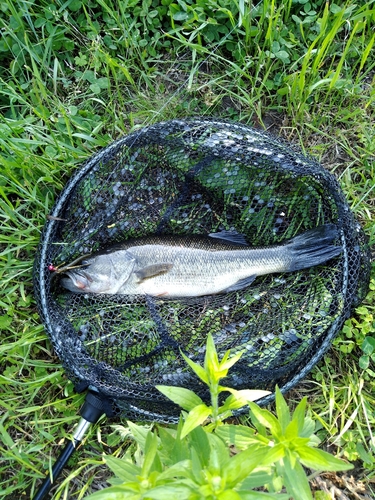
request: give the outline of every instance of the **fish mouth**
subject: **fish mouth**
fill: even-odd
[[[76,292],[81,292],[85,291],[92,281],[89,275],[83,271],[66,271],[61,279],[61,283],[63,287],[71,291]]]

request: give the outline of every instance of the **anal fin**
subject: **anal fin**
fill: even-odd
[[[239,280],[235,283],[229,287],[221,291],[224,293],[240,290],[252,284],[252,282],[256,279],[257,275],[252,275],[245,278]]]

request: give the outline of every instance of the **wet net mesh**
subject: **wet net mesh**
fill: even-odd
[[[35,263],[34,274],[35,293],[42,319],[58,356],[78,390],[90,387],[108,397],[115,412],[139,420],[175,421],[180,411],[154,387],[158,384],[188,387],[207,399],[206,389],[189,369],[181,356],[181,350],[196,362],[203,363],[207,334],[212,333],[219,355],[230,349],[232,354],[241,352],[242,356],[223,383],[238,389],[247,388],[274,390],[276,384],[286,391],[303,378],[321,357],[344,322],[366,293],[369,276],[369,255],[363,232],[354,218],[334,177],[318,163],[292,147],[265,133],[240,124],[203,120],[173,120],[144,128],[115,142],[90,159],[69,182],[56,203],[44,230]],[[208,296],[173,299],[144,296],[77,294],[61,288],[59,276],[48,268],[61,266],[79,257],[130,239],[154,235],[205,235],[223,230],[234,230],[244,235],[249,245],[253,247],[276,244],[325,223],[335,223],[339,230],[338,244],[343,246],[342,255],[322,265],[296,272],[262,276],[242,290]],[[264,404],[272,401],[272,393],[258,402]]]

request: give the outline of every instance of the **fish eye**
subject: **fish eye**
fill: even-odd
[[[89,264],[90,263],[86,260],[82,260],[81,263],[82,266],[88,266]]]

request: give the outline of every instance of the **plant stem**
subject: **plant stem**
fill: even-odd
[[[216,429],[219,424],[220,420],[219,415],[219,402],[218,398],[219,394],[219,385],[218,381],[211,381],[210,386],[211,401],[212,411],[212,420],[214,424],[214,429]]]

